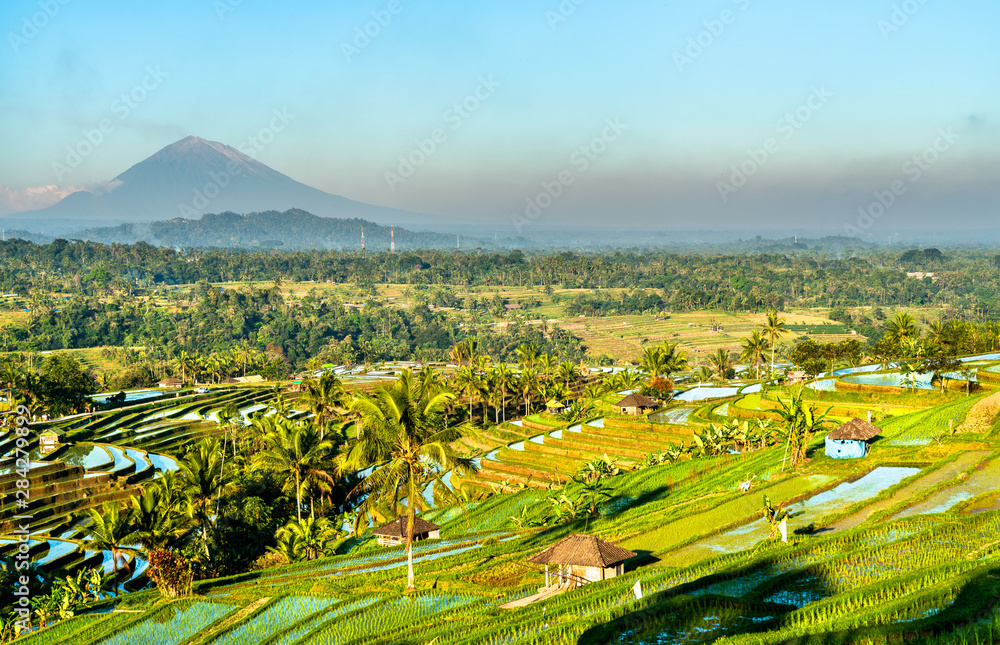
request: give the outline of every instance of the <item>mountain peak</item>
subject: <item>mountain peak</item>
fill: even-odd
[[[96,193],[82,192],[68,197],[48,208],[33,212],[32,219],[45,218],[116,221],[148,221],[167,220],[180,216],[191,220],[205,213],[230,211],[240,213],[274,211],[278,213],[299,207],[321,217],[359,218],[381,223],[426,225],[427,216],[357,202],[302,184],[230,146],[191,135],[171,143],[144,160],[133,165],[105,185],[107,189]]]
[[[213,157],[220,154],[240,164],[251,165],[255,162],[251,158],[232,147],[219,142],[211,141],[195,136],[188,136],[162,148],[146,160],[176,160],[181,161],[188,160],[194,157]]]

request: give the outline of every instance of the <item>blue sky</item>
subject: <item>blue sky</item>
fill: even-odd
[[[266,129],[276,109],[295,117],[257,150],[257,159],[306,184],[362,201],[498,224],[528,215],[528,222],[725,228],[817,228],[838,232],[855,225],[866,235],[909,227],[934,227],[944,216],[971,228],[996,221],[1000,148],[997,108],[1000,104],[1000,4],[983,0],[793,2],[789,0],[722,0],[709,2],[569,0],[484,2],[381,0],[348,3],[191,0],[157,3],[68,0],[6,0],[0,7],[5,43],[0,48],[0,198],[18,202],[49,199],[73,187],[98,185],[177,139],[191,134],[235,146]],[[60,173],[52,166],[104,119],[113,127],[71,173]],[[887,214],[865,220],[863,215],[894,182],[903,182]],[[562,175],[569,180],[534,220],[529,205]],[[439,142],[424,160],[417,151],[437,131]],[[403,178],[400,156],[422,160]],[[905,166],[916,155],[924,156],[918,177]]]

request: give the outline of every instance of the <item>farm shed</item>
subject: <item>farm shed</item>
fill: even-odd
[[[832,458],[861,458],[868,454],[871,440],[881,433],[880,429],[868,422],[858,418],[854,418],[828,434],[825,441],[825,454]]]
[[[53,428],[49,428],[39,434],[39,451],[40,455],[46,455],[58,449],[60,445],[61,438],[65,433],[61,430]]]
[[[631,415],[639,415],[649,410],[653,410],[659,407],[659,403],[653,399],[637,393],[631,393],[616,404],[620,409],[622,414]]]
[[[406,543],[407,525],[407,517],[399,517],[373,531],[377,537],[379,546],[394,546]],[[428,539],[440,539],[440,527],[417,517],[414,520],[413,540],[418,541]]]
[[[177,378],[172,377],[161,380],[158,384],[159,387],[165,389],[179,389],[183,386],[183,382]]]
[[[637,555],[636,553],[590,535],[580,534],[572,534],[544,550],[528,558],[527,562],[545,565],[546,587],[550,586],[549,565],[556,565],[558,572],[555,576],[557,585],[573,587],[622,575],[624,571],[625,561]]]

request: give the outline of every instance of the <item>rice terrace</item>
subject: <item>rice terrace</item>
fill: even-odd
[[[713,2],[546,0],[465,1],[1,0],[0,153],[0,645],[1000,645],[1000,129],[999,2],[732,0]]]
[[[1000,634],[1000,419],[1000,337],[995,323],[963,320],[939,306],[824,306],[815,302],[779,309],[700,308],[665,289],[450,286],[412,274],[408,283],[374,283],[363,278],[152,285],[128,294],[118,284],[83,292],[12,296],[7,307],[30,317],[6,326],[3,504],[0,550],[10,595],[0,636],[17,643],[321,644],[373,643],[988,643]],[[544,256],[516,259],[522,269],[539,271]],[[164,345],[152,342],[167,324],[179,332]],[[247,343],[240,324],[264,330]],[[385,253],[374,261],[393,266],[400,257]]]

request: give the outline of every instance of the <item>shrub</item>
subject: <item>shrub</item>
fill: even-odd
[[[148,573],[149,578],[155,583],[163,596],[170,598],[190,594],[193,577],[191,562],[185,558],[165,549],[158,549],[150,553]]]

